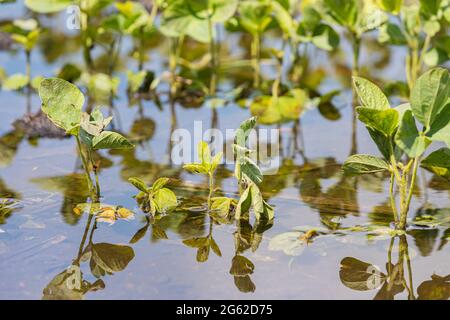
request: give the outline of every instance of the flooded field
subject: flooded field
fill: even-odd
[[[260,38],[259,73],[255,76],[254,42],[248,33],[233,30],[217,23],[215,48],[189,37],[168,38],[157,30],[143,31],[141,39],[129,33],[99,32],[87,59],[83,31],[67,29],[68,12],[64,11],[50,15],[33,13],[20,1],[4,4],[0,3],[0,24],[4,26],[17,19],[36,19],[42,29],[30,56],[30,77],[62,77],[76,84],[86,98],[86,111],[100,105],[104,114],[114,116],[108,127],[127,138],[136,147],[129,149],[95,150],[92,154],[92,182],[86,180],[85,167],[74,139],[52,124],[41,110],[41,99],[32,85],[0,89],[0,299],[448,299],[450,295],[450,181],[419,166],[413,187],[406,231],[395,230],[389,191],[391,178],[387,172],[359,175],[348,174],[341,168],[352,153],[381,155],[364,124],[358,120],[353,107],[357,98],[352,90],[352,39],[343,27],[335,26],[340,38],[340,45],[332,51],[321,50],[312,44],[301,44],[295,54],[277,27],[267,29]],[[191,135],[189,154],[197,154],[195,133],[201,123],[201,136],[207,129],[234,130],[251,116],[258,116],[257,129],[271,129],[279,133],[279,139],[269,142],[277,152],[275,165],[258,186],[265,203],[273,207],[273,219],[260,219],[252,213],[237,219],[234,211],[242,191],[234,175],[235,165],[229,161],[218,165],[214,178],[214,189],[210,190],[208,176],[191,173],[174,160],[174,134],[183,129]],[[377,31],[365,33],[362,39],[358,74],[378,84],[394,106],[408,101],[391,83],[405,80],[406,47],[381,45],[377,40]],[[170,178],[166,186],[176,195],[176,206],[162,212],[149,212],[135,197],[139,191],[128,180],[136,176],[150,187],[160,177]],[[0,76],[26,73],[27,56],[7,32],[0,32]],[[280,116],[262,102],[275,91],[284,98],[298,99],[293,109]],[[234,198],[230,210],[211,210],[209,203],[211,190],[215,197]],[[113,5],[90,19],[96,27],[116,10]],[[426,154],[444,147],[445,142],[432,143]],[[95,197],[91,195],[90,184],[100,187]],[[158,14],[154,23],[159,26],[162,18]],[[151,15],[151,1],[144,1]],[[222,141],[229,149],[234,141]]]

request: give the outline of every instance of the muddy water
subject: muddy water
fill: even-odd
[[[327,120],[317,109],[307,110],[297,124],[281,124],[282,160],[277,174],[265,177],[262,190],[267,200],[275,209],[275,220],[269,224],[211,217],[203,208],[207,185],[205,179],[189,174],[170,162],[170,140],[172,128],[184,128],[192,132],[194,121],[202,121],[205,130],[213,125],[221,130],[235,129],[240,122],[250,116],[250,111],[231,103],[214,111],[206,105],[196,108],[187,108],[177,103],[172,107],[165,96],[161,94],[162,110],[152,101],[142,101],[141,108],[130,106],[125,93],[126,81],[123,70],[136,68],[135,62],[125,56],[131,44],[124,42],[120,93],[115,101],[116,129],[126,134],[150,132],[135,150],[127,152],[102,152],[100,179],[102,202],[131,209],[135,212],[135,219],[112,224],[97,223],[87,214],[78,214],[73,211],[76,204],[86,202],[89,197],[73,139],[29,138],[12,124],[26,115],[28,99],[22,94],[0,90],[0,197],[3,202],[0,211],[0,299],[80,298],[93,299],[266,299],[300,299],[445,298],[449,298],[450,250],[450,222],[427,228],[411,227],[406,235],[392,238],[383,228],[390,226],[392,214],[388,202],[388,179],[384,176],[347,177],[342,174],[341,165],[355,145],[358,153],[378,153],[362,125],[358,124],[355,133],[352,123],[351,93],[343,78],[347,71],[342,65],[349,56],[345,51],[332,58],[322,52],[309,50],[313,69],[322,68],[328,75],[319,87],[320,93],[344,88],[342,94],[333,101],[340,112],[340,120]],[[182,204],[178,210],[152,220],[139,210],[133,197],[135,190],[126,180],[133,176],[141,177],[150,184],[159,176],[173,177],[173,186]],[[421,172],[411,208],[411,216],[433,215],[444,221],[449,215],[449,183],[426,172]],[[371,61],[385,53],[366,45],[361,62],[366,74],[379,79],[403,78],[402,50],[389,51],[384,68],[374,68]],[[44,45],[32,55],[32,71],[34,75],[50,76],[66,62],[82,62],[80,51],[64,53],[55,60],[49,58]],[[24,67],[22,52],[0,51],[0,64],[8,73],[21,72]],[[217,180],[221,194],[236,196],[237,186],[232,176],[233,166],[221,166]],[[147,52],[153,58],[145,65],[159,75],[165,70],[164,41]],[[8,5],[9,13],[0,12],[0,19],[23,16],[22,5]],[[215,245],[200,250],[192,245],[200,238],[214,240]],[[218,91],[229,91],[234,85],[234,78],[223,77]],[[33,94],[29,101],[33,114],[39,110],[39,98]],[[318,230],[311,241],[305,241],[304,232],[313,229]],[[292,128],[297,127],[298,148],[293,147]],[[265,45],[276,45],[276,39],[268,37]],[[270,77],[272,67],[266,66],[262,70]],[[240,40],[230,36],[230,46]],[[163,84],[160,91],[168,91],[167,85]]]

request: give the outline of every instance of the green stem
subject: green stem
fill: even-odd
[[[213,195],[214,189],[214,177],[213,173],[209,173],[209,187],[208,204],[208,210],[211,210],[211,200]]]
[[[352,76],[358,76],[359,74],[359,62],[361,46],[361,41],[360,37],[356,34],[352,32],[352,41],[353,59],[352,72]]]
[[[252,43],[251,48],[252,63],[254,71],[254,81],[253,85],[255,89],[260,87],[260,38],[259,34],[255,34],[257,35],[253,35],[253,39]]]
[[[391,205],[393,212],[394,222],[397,223],[398,221],[398,213],[395,200],[394,191],[394,187],[395,175],[392,171],[391,173],[390,182],[390,186],[389,190],[390,196]]]
[[[87,239],[88,234],[92,220],[94,215],[93,214],[89,214],[88,219],[83,235],[82,240],[80,244],[77,256],[73,263],[79,266],[80,259],[81,259],[85,243]],[[91,203],[91,207],[92,209],[92,205]]]
[[[402,209],[401,220],[399,225],[399,229],[405,229],[407,220],[407,217],[412,197],[414,189],[417,173],[419,161],[419,157],[415,157],[417,158],[414,158],[413,166],[411,179],[407,196],[404,200],[403,208]],[[404,185],[405,191],[406,193],[406,188],[407,182],[405,178]],[[406,177],[410,167],[410,165],[409,165],[405,174]]]
[[[83,165],[85,172],[89,190],[90,190],[91,193],[93,191],[93,187],[90,174],[89,172],[88,165],[87,161],[83,153],[81,144],[80,140],[78,136],[75,136],[76,138],[78,148],[80,156],[80,157],[82,160]]]

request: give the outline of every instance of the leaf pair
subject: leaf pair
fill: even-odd
[[[107,125],[111,122],[112,118],[105,119],[99,108],[95,108],[91,115],[82,112],[85,98],[81,91],[74,85],[64,80],[56,78],[49,78],[41,81],[39,90],[39,94],[42,102],[42,110],[55,125],[63,129],[69,134],[76,136],[80,136],[81,140],[89,147],[93,149],[126,149],[134,147],[127,139],[118,133],[110,131],[104,131]]]
[[[212,175],[216,170],[222,159],[223,154],[221,151],[214,156],[211,155],[210,149],[207,143],[203,141],[200,141],[197,147],[198,157],[201,162],[186,164],[182,167],[191,173],[200,174],[208,174]]]
[[[221,257],[223,255],[222,254],[219,247],[211,235],[206,237],[201,237],[184,240],[183,243],[188,246],[197,249],[197,256],[196,258],[198,262],[205,262],[208,260],[210,251],[212,248],[212,250],[217,256]]]
[[[132,177],[127,180],[136,187],[140,192],[136,197],[138,200],[143,199],[143,203],[146,207],[148,204],[150,212],[154,215],[157,213],[164,213],[178,205],[178,201],[173,191],[164,186],[169,182],[169,178],[165,178],[165,177],[157,179],[151,187],[148,187],[143,181],[138,178]]]
[[[236,209],[235,215],[236,219],[240,219],[250,212],[250,209],[253,208],[253,211],[257,220],[272,220],[274,217],[274,211],[272,207],[263,199],[262,194],[260,190],[257,185],[253,183],[249,183],[249,184],[242,194],[237,204]]]
[[[389,162],[392,155],[398,160],[402,154],[397,151],[402,150],[411,158],[420,157],[433,141],[441,141],[450,146],[450,76],[448,71],[442,68],[436,68],[427,72],[418,79],[412,90],[409,104],[402,105],[394,109],[390,108],[387,98],[378,87],[369,81],[361,78],[354,77],[355,88],[364,107],[357,107],[359,118],[367,127],[372,137],[385,159]],[[344,165],[344,169],[353,173],[371,173],[390,169],[386,161],[372,156],[364,155],[356,155],[349,158]],[[416,125],[417,121],[422,124],[424,130],[419,130]]]

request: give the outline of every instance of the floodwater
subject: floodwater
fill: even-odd
[[[362,125],[353,126],[348,64],[351,58],[345,40],[342,52],[332,55],[310,48],[311,74],[326,73],[318,88],[319,92],[343,90],[333,101],[340,115],[339,119],[329,120],[316,109],[306,111],[299,122],[281,124],[282,159],[277,174],[266,177],[261,188],[265,198],[275,209],[275,220],[267,224],[211,217],[204,208],[208,183],[203,177],[190,174],[170,162],[171,134],[176,127],[193,131],[194,121],[202,121],[203,128],[234,129],[251,113],[234,102],[215,109],[205,104],[193,109],[176,102],[172,107],[167,98],[168,84],[160,84],[160,107],[151,99],[133,105],[126,99],[126,69],[136,70],[137,64],[128,54],[131,44],[125,40],[117,73],[121,79],[118,96],[114,101],[115,129],[126,135],[142,137],[135,150],[129,151],[103,151],[98,154],[101,165],[100,179],[102,202],[135,211],[135,219],[128,221],[118,221],[112,225],[95,221],[87,213],[79,214],[73,210],[77,204],[86,202],[89,196],[74,140],[30,137],[14,123],[26,116],[28,103],[34,115],[41,105],[35,93],[28,97],[21,93],[0,91],[0,254],[0,299],[212,299],[408,299],[448,299],[450,295],[450,221],[450,183],[421,170],[409,217],[432,216],[443,222],[431,227],[411,226],[405,235],[392,237],[385,231],[392,219],[388,196],[388,176],[344,176],[340,167],[352,150],[361,153],[379,153]],[[72,40],[65,39],[58,26],[64,17],[41,21],[52,28],[32,56],[32,75],[52,76],[67,62],[83,64],[82,55]],[[134,197],[136,190],[126,180],[135,175],[150,184],[163,175],[173,179],[173,188],[182,204],[178,209],[165,215],[150,219],[137,207]],[[400,49],[382,51],[369,37],[365,40],[361,63],[364,75],[376,79],[403,79],[404,52]],[[150,59],[144,66],[160,76],[167,68],[166,43],[160,38],[147,52]],[[237,197],[237,187],[233,174],[233,166],[220,166],[216,181],[220,194]],[[0,51],[0,66],[10,74],[24,71],[25,58],[22,51]],[[231,58],[242,56],[244,51],[239,35],[229,35],[223,47]],[[243,71],[221,75],[218,92],[228,92],[236,87]],[[23,17],[26,12],[21,3],[1,6],[0,20]],[[306,231],[316,228],[318,235],[308,243],[301,238]],[[200,243],[199,237],[217,245],[197,249],[192,243]],[[263,43],[267,46],[278,46],[278,40],[269,34]],[[263,74],[269,78],[273,75],[273,67],[263,63]]]

